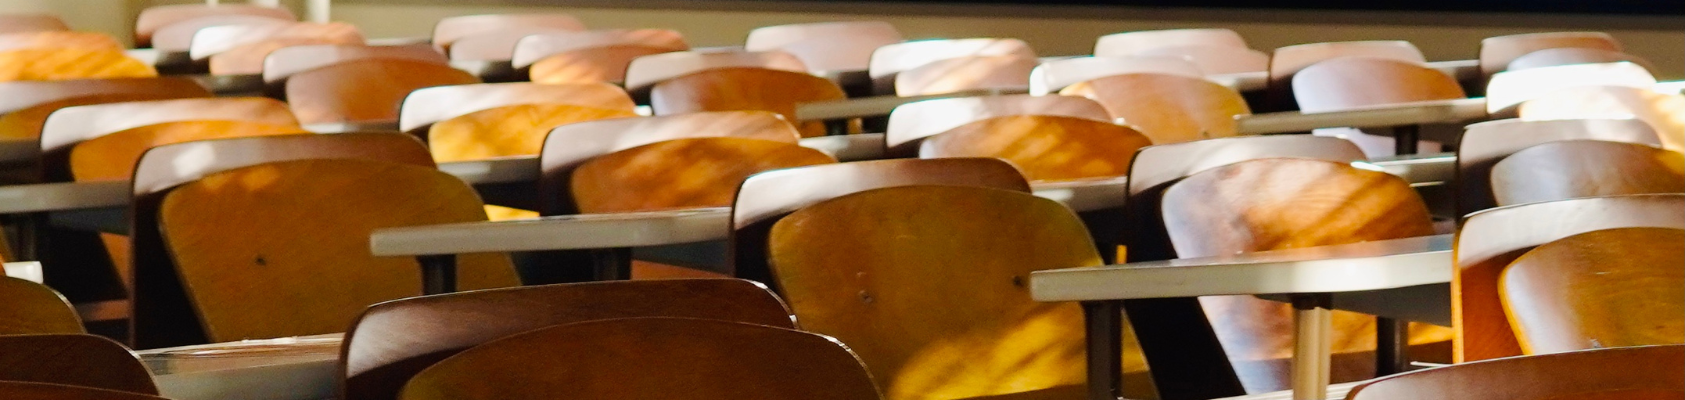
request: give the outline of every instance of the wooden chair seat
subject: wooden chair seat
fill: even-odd
[[[688,51],[668,52],[634,58],[626,67],[624,86],[630,93],[639,94],[648,90],[654,85],[668,80],[706,70],[720,68],[757,68],[795,72],[805,74],[807,70],[805,65],[793,55],[779,51],[763,51],[759,52],[714,50],[716,51]]]
[[[0,81],[45,81],[91,79],[136,78],[156,77],[157,73],[152,67],[130,57],[121,51],[112,49],[61,48],[57,49],[19,49],[0,51]]]
[[[155,33],[166,26],[207,16],[238,15],[256,16],[288,21],[298,21],[297,17],[286,8],[239,4],[220,4],[216,5],[198,4],[180,4],[148,7],[142,10],[137,17],[135,24],[135,46],[143,48],[152,46],[152,39]]]
[[[448,57],[455,61],[507,62],[512,60],[515,47],[519,41],[528,36],[552,34],[563,34],[577,32],[575,28],[561,29],[550,27],[510,27],[487,32],[464,36],[453,41],[448,48]]]
[[[1646,59],[1633,55],[1610,50],[1587,48],[1555,48],[1531,52],[1510,62],[1505,70],[1520,70],[1524,69],[1566,65],[1629,62],[1636,64],[1653,71],[1655,67]]]
[[[1485,89],[1488,113],[1494,117],[1513,117],[1517,112],[1517,107],[1524,102],[1565,90],[1584,87],[1622,86],[1648,89],[1656,86],[1656,77],[1642,66],[1629,62],[1615,62],[1613,63],[1564,65],[1502,72],[1492,75]]]
[[[674,30],[662,29],[612,29],[562,33],[551,33],[532,35],[523,38],[515,44],[510,62],[512,67],[518,70],[533,67],[535,63],[554,55],[600,47],[630,46],[666,49],[670,51],[684,51],[690,48],[682,34]],[[623,75],[630,57],[618,66],[619,71],[612,71],[617,75]]]
[[[1473,362],[1422,370],[1388,377],[1354,387],[1346,398],[1353,400],[1401,400],[1405,399],[1438,400],[1476,398],[1498,400],[1581,399],[1675,399],[1685,395],[1685,350],[1685,346],[1647,346],[1627,348],[1614,348]]]
[[[10,399],[21,400],[170,400],[165,398],[151,395],[67,385],[25,382],[0,381],[0,396]]]
[[[847,99],[846,94],[833,82],[801,72],[794,72],[760,68],[734,68],[709,69],[670,79],[655,85],[650,95],[651,107],[656,115],[668,115],[704,111],[726,111],[755,110],[775,112],[795,123],[795,108],[800,103]],[[826,127],[822,121],[801,121],[797,127],[804,138],[826,135]],[[849,129],[851,133],[859,128],[856,124]]]
[[[1368,57],[1344,57],[1322,61],[1299,70],[1291,80],[1293,96],[1300,110],[1307,112],[1322,112],[1392,104],[1465,98],[1465,93],[1455,78],[1420,63]],[[1326,130],[1312,133],[1331,136],[1343,135],[1356,143],[1372,157],[1397,154],[1395,139],[1348,129]],[[1438,152],[1439,142],[1423,141],[1418,144],[1419,152]]]
[[[294,75],[286,83],[286,98],[302,124],[397,121],[401,102],[412,91],[427,87],[479,83],[478,79],[467,73],[442,65],[424,62],[390,59],[362,59],[319,68]]]
[[[166,122],[127,129],[80,142],[72,147],[69,153],[69,166],[72,178],[79,181],[128,180],[132,175],[135,164],[147,150],[158,146],[192,141],[275,135],[306,134],[310,133],[295,125],[280,125],[257,122],[225,120],[195,120]]]
[[[1071,96],[1041,96],[1011,95],[1007,96],[990,96],[964,97],[919,101],[898,106],[891,112],[885,134],[886,153],[892,157],[913,157],[917,155],[919,146],[923,139],[976,121],[997,117],[1021,115],[1047,115],[1089,119],[1097,121],[1111,121],[1103,105],[1089,99]]]
[[[1156,144],[1166,144],[1238,135],[1236,116],[1250,115],[1250,109],[1241,95],[1233,90],[1202,78],[1156,73],[1132,73],[1101,78],[1076,84],[1063,90],[1059,94],[1082,96],[1095,100],[1105,107],[1116,122],[1133,127],[1149,137]]]
[[[569,187],[578,211],[588,213],[640,211],[681,208],[730,206],[738,185],[750,175],[767,170],[836,162],[833,158],[819,151],[791,144],[757,139],[715,137],[668,140],[645,145],[594,158],[581,164],[572,172]]]
[[[124,346],[107,338],[77,333],[67,334],[42,334],[0,335],[0,381],[58,384],[151,395],[159,394],[152,377],[139,359]]]
[[[196,61],[208,61],[210,72],[216,75],[245,75],[262,73],[266,57],[273,51],[286,47],[306,45],[363,45],[366,39],[355,26],[343,23],[294,23],[290,24],[237,25],[213,27],[200,30],[194,37],[190,55]]]
[[[873,51],[868,66],[868,75],[873,80],[876,93],[887,95],[896,93],[896,76],[902,72],[942,60],[963,57],[975,57],[1006,56],[1027,59],[1037,59],[1037,55],[1031,47],[1022,40],[1006,38],[969,38],[965,39],[921,40],[884,45]]]
[[[967,157],[994,157],[1006,160],[1018,167],[1030,181],[1051,181],[1126,175],[1136,150],[1153,144],[1146,136],[1128,127],[1080,118],[1038,115],[1025,115],[991,118],[970,123],[925,139],[919,151],[920,158]]]
[[[296,23],[296,19],[281,19],[274,16],[230,14],[232,15],[211,15],[194,18],[169,24],[156,30],[151,39],[151,48],[162,52],[185,53],[190,51],[193,38],[200,30],[218,26],[245,25],[280,25]]]
[[[1245,49],[1249,47],[1244,38],[1232,30],[1216,28],[1206,28],[1202,29],[1180,29],[1125,32],[1105,35],[1097,38],[1093,53],[1097,56],[1131,56],[1161,48],[1191,46],[1206,46]]]
[[[43,152],[61,151],[80,142],[123,130],[161,123],[202,120],[245,121],[273,125],[296,126],[298,122],[284,102],[262,97],[215,97],[99,104],[62,108],[48,116],[43,125],[41,135]]]
[[[802,61],[811,72],[842,71],[863,71],[868,68],[871,55],[878,47],[902,42],[905,38],[891,23],[880,21],[836,21],[759,27],[750,31],[744,45],[747,51],[761,51],[776,50],[790,53]]]
[[[1296,96],[1292,83],[1295,75],[1301,70],[1320,62],[1345,57],[1359,57],[1391,60],[1420,65],[1425,63],[1425,57],[1413,44],[1403,41],[1353,41],[1304,44],[1278,48],[1272,54],[1267,75],[1269,84],[1269,97],[1273,106],[1286,110],[1293,110],[1299,108],[1294,102]]]
[[[0,137],[21,138],[39,138],[49,117],[61,109],[78,106],[143,101],[198,98],[209,97],[209,92],[198,86],[178,86],[164,81],[156,85],[150,85],[156,90],[145,92],[128,92],[128,87],[106,93],[67,98],[41,103],[0,116]],[[132,88],[137,89],[146,84]]]
[[[1499,279],[1499,293],[1522,351],[1527,354],[1555,353],[1602,348],[1673,344],[1685,344],[1685,299],[1685,245],[1685,229],[1635,227],[1593,231],[1556,240],[1527,251],[1504,269]]]
[[[1198,67],[1188,60],[1178,57],[1162,57],[1121,56],[1117,57],[1077,57],[1047,61],[1036,67],[1030,77],[1030,95],[1042,95],[1057,93],[1069,86],[1088,81],[1110,76],[1137,73],[1153,73],[1201,78],[1205,75]]]
[[[613,45],[578,49],[552,54],[530,65],[529,76],[534,83],[566,83],[625,82],[627,69],[633,60],[643,57],[684,50],[633,44],[626,45]]]
[[[1589,140],[1630,143],[1652,146],[1659,144],[1655,130],[1641,121],[1630,119],[1567,119],[1528,121],[1509,119],[1468,125],[1460,141],[1457,160],[1456,214],[1461,218],[1471,213],[1498,206],[1492,190],[1492,169],[1494,165],[1517,152],[1539,144],[1568,140]],[[1606,164],[1614,160],[1599,160],[1596,165]]]
[[[981,90],[1027,90],[1030,86],[1029,76],[1039,63],[1038,59],[1012,55],[1000,56],[971,56],[951,58],[932,62],[903,71],[895,76],[895,94],[902,96],[914,96],[952,93]]]
[[[1500,36],[1482,39],[1478,61],[1483,76],[1488,77],[1506,70],[1510,63],[1516,59],[1540,50],[1559,48],[1576,48],[1606,50],[1618,52],[1622,50],[1621,44],[1609,34],[1600,32],[1547,32]]]
[[[272,87],[282,88],[287,79],[296,74],[313,69],[345,62],[366,59],[399,59],[448,65],[448,59],[430,45],[424,44],[381,46],[373,46],[358,44],[341,45],[325,44],[316,45],[297,45],[276,49],[263,58],[262,73],[265,84]]]
[[[511,156],[527,156],[539,154],[543,146],[544,138],[556,127],[573,123],[602,119],[636,117],[635,113],[624,110],[553,104],[527,104],[500,107],[478,111],[442,121],[434,125],[427,133],[429,145],[435,159],[441,162],[472,160]]]
[[[398,130],[426,137],[433,124],[478,112],[502,107],[526,105],[567,105],[606,110],[633,112],[636,106],[624,90],[607,83],[594,82],[565,84],[503,83],[456,85],[432,87],[415,90],[405,97],[399,113]]]
[[[571,15],[556,13],[525,13],[521,14],[493,14],[458,16],[443,18],[436,23],[432,32],[432,43],[448,52],[456,41],[466,37],[506,30],[541,28],[565,31],[579,31],[585,29],[583,23]]]
[[[10,335],[41,334],[68,334],[83,333],[84,329],[76,311],[60,293],[44,285],[21,279],[9,277],[0,277],[0,304],[5,304],[4,313],[0,315],[0,339]]]
[[[1491,180],[1493,196],[1499,206],[1575,198],[1617,195],[1661,193],[1685,193],[1685,154],[1640,144],[1586,140],[1570,140],[1544,143],[1516,152],[1493,165]]]

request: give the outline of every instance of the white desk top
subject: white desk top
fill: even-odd
[[[0,214],[9,214],[125,206],[130,199],[131,191],[129,181],[108,181],[110,182],[53,183],[0,186]]]
[[[332,398],[336,391],[340,333],[305,337],[235,342],[139,351],[138,355],[153,373],[162,396],[179,400],[216,400],[233,398],[264,400],[314,400]]]
[[[1450,100],[1406,103],[1328,112],[1283,112],[1237,116],[1238,130],[1243,134],[1260,134],[1310,131],[1314,129],[1342,127],[1369,128],[1388,127],[1434,123],[1454,123],[1487,117],[1485,98]]]
[[[1451,257],[1452,234],[1223,256],[1134,263],[1101,267],[1051,270],[1034,272],[1031,277],[1032,297],[1039,301],[1074,301],[1193,297],[1217,295],[1244,295],[1290,293],[1332,293],[1390,289],[1449,282],[1452,276]]]

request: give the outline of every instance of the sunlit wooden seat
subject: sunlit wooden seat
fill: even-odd
[[[879,47],[904,41],[902,34],[891,23],[880,21],[838,21],[770,26],[757,28],[750,31],[744,45],[747,51],[779,50],[795,55],[813,72],[848,71],[862,71],[867,70],[872,52]]]
[[[1077,83],[1059,92],[1064,95],[1082,96],[1095,100],[1104,106],[1117,123],[1133,127],[1149,137],[1154,144],[1166,144],[1238,135],[1236,117],[1252,114],[1245,100],[1238,92],[1200,77],[1159,73],[1128,73]]]
[[[297,73],[286,81],[286,98],[302,124],[315,124],[396,122],[403,99],[412,91],[427,87],[479,83],[478,79],[467,73],[434,63],[396,59],[363,59],[331,65]]]
[[[0,381],[27,382],[69,385],[152,395],[159,393],[150,374],[138,358],[122,345],[104,337],[76,333],[72,334],[42,334],[0,335]]]
[[[1658,148],[1651,145],[1620,142],[1589,140],[1566,140],[1538,144],[1516,152],[1493,165],[1491,171],[1492,194],[1499,206],[1586,197],[1632,194],[1665,193],[1685,193],[1685,154]]]
[[[713,400],[740,399],[776,399],[873,400],[881,398],[870,374],[848,347],[830,337],[784,328],[727,321],[679,318],[622,318],[549,327],[492,341],[456,354],[421,372],[403,388],[400,400],[464,400],[576,398],[598,400],[665,397],[682,392],[686,398]]]
[[[1685,230],[1664,228],[1621,228],[1587,232],[1549,242],[1526,252],[1503,270],[1499,280],[1499,293],[1522,350],[1525,354],[1541,354],[1614,347],[1685,344],[1685,266]]]
[[[1129,127],[1081,118],[1041,115],[1020,115],[997,117],[975,121],[926,138],[921,144],[919,154],[921,158],[968,157],[992,157],[1007,160],[1022,171],[1026,178],[1035,181],[1050,181],[1125,176],[1136,150],[1153,144],[1147,136]]]
[[[705,70],[725,68],[756,68],[806,73],[806,66],[793,55],[779,51],[769,51],[753,52],[729,50],[714,50],[712,51],[690,51],[668,52],[637,57],[631,60],[624,75],[624,87],[636,97],[644,94],[656,84],[682,76]]]
[[[466,37],[494,32],[515,30],[528,31],[536,30],[579,31],[585,29],[583,24],[575,17],[565,14],[523,13],[525,14],[494,14],[459,16],[450,17],[439,20],[435,25],[432,32],[432,43],[448,53],[455,42]]]
[[[48,31],[66,31],[70,28],[57,16],[45,14],[8,14],[0,15],[0,33],[14,33]]]
[[[1249,48],[1245,39],[1233,30],[1217,28],[1200,28],[1196,29],[1177,29],[1124,32],[1105,35],[1098,38],[1093,51],[1094,55],[1102,57],[1115,56],[1134,56],[1153,49],[1189,46],[1207,46],[1243,49]]]
[[[1632,143],[1655,147],[1659,143],[1655,131],[1641,121],[1630,119],[1574,119],[1529,121],[1510,119],[1479,123],[1467,126],[1457,151],[1456,178],[1456,214],[1460,219],[1470,213],[1498,206],[1492,190],[1492,174],[1493,166],[1516,152],[1540,144],[1565,140],[1591,140]]]
[[[833,158],[817,150],[777,141],[743,138],[711,137],[666,140],[618,151],[594,158],[578,165],[572,172],[568,183],[575,206],[583,213],[621,212],[685,208],[730,206],[736,188],[749,175],[767,170],[836,162]],[[663,169],[662,164],[672,165]]]
[[[516,43],[511,62],[512,67],[518,71],[525,71],[533,83],[617,83],[625,81],[628,67],[633,59],[644,56],[669,52],[689,50],[689,46],[679,32],[662,29],[638,29],[634,30],[609,30],[545,34],[528,36]]]
[[[510,156],[539,154],[545,138],[553,128],[571,123],[600,119],[634,117],[634,104],[622,89],[605,83],[558,84],[501,83],[434,87],[417,90],[405,99],[400,114],[399,129],[426,138],[436,160],[443,162]]]
[[[21,400],[171,400],[161,397],[136,393],[100,389],[77,386],[26,382],[0,381],[0,395],[8,399]]]
[[[137,47],[152,47],[152,38],[157,31],[170,25],[198,18],[212,16],[240,15],[262,17],[288,21],[296,21],[297,17],[285,8],[238,4],[219,4],[215,5],[197,4],[179,4],[149,7],[140,11],[135,24],[134,38]]]
[[[0,81],[47,81],[91,79],[138,78],[154,77],[159,74],[151,67],[117,49],[97,49],[65,48],[53,49],[32,48],[0,51]]]
[[[263,59],[262,76],[268,91],[275,97],[284,97],[285,81],[292,76],[305,71],[336,64],[366,59],[396,59],[444,65],[448,65],[448,59],[429,44],[419,44],[384,46],[354,45],[295,45],[276,49]]]
[[[0,314],[0,339],[10,335],[41,334],[59,334],[82,333],[84,329],[76,311],[61,294],[42,284],[11,277],[0,277],[0,304],[7,305]]]
[[[962,126],[975,121],[998,117],[1022,115],[1044,115],[1091,119],[1097,121],[1111,121],[1110,117],[1104,107],[1092,100],[1071,96],[1044,96],[1011,95],[1007,96],[982,96],[927,100],[905,104],[895,108],[891,113],[885,135],[886,153],[893,157],[915,157],[924,138]]]
[[[1657,85],[1656,77],[1642,66],[1628,62],[1562,65],[1501,72],[1494,75],[1489,79],[1485,91],[1488,114],[1495,118],[1516,117],[1519,105],[1529,100],[1553,94],[1557,92],[1584,87],[1619,86],[1648,89]]]
[[[1494,74],[1507,70],[1511,62],[1530,53],[1542,50],[1560,48],[1574,48],[1603,50],[1617,52],[1623,51],[1621,44],[1609,34],[1600,32],[1552,32],[1548,33],[1534,33],[1491,37],[1482,40],[1478,60],[1482,75],[1489,78]]]
[[[873,81],[876,93],[887,95],[896,93],[896,80],[900,73],[938,61],[963,57],[980,57],[1003,56],[1034,60],[1038,57],[1033,49],[1024,41],[1016,39],[986,38],[970,38],[963,39],[923,40],[905,42],[881,46],[873,52],[868,65],[868,74]]]
[[[1466,98],[1465,93],[1455,78],[1420,63],[1368,57],[1343,57],[1319,62],[1299,70],[1292,79],[1293,95],[1300,109],[1306,112],[1323,112],[1393,104]],[[1435,141],[1417,141],[1413,147],[1400,148],[1398,144],[1418,135],[1394,132],[1395,138],[1386,138],[1349,128],[1337,128],[1312,132],[1319,135],[1336,136],[1351,140],[1372,157],[1399,154],[1429,153],[1438,152],[1439,143]],[[1406,127],[1413,132],[1417,127]]]
[[[1012,91],[1027,90],[1030,86],[1029,75],[1040,64],[1036,58],[1013,55],[998,56],[968,56],[943,59],[905,70],[897,74],[894,85],[896,94],[902,96],[912,96],[953,93],[982,90],[997,90]]]
[[[1685,346],[1648,346],[1644,347],[1602,349],[1474,362],[1424,370],[1384,378],[1352,388],[1346,398],[1352,400],[1441,400],[1475,398],[1499,400],[1587,399],[1671,399],[1685,396],[1685,373]]]
[[[113,37],[107,34],[95,32],[50,31],[11,33],[0,34],[0,51],[27,49],[49,49],[70,48],[94,50],[120,50],[124,47]]]
[[[1637,56],[1616,51],[1590,48],[1553,48],[1528,53],[1511,61],[1504,70],[1516,70],[1565,65],[1628,62],[1640,65],[1649,70],[1653,70],[1654,66],[1649,61]]]
[[[1557,90],[1525,101],[1517,108],[1520,119],[1528,120],[1578,119],[1583,118],[1636,118],[1649,124],[1659,136],[1663,147],[1675,151],[1685,151],[1685,116],[1685,95],[1659,93],[1647,88],[1624,86],[1581,86]]]
[[[275,50],[291,46],[308,45],[364,45],[365,39],[357,27],[344,23],[294,23],[288,24],[238,25],[213,27],[200,30],[194,37],[189,56],[196,61],[208,63],[210,73],[216,75],[245,75],[262,73],[266,57]]]
[[[341,359],[343,400],[394,400],[405,382],[430,365],[468,349],[500,338],[550,326],[617,318],[654,317],[704,318],[794,329],[790,314],[779,299],[762,285],[740,280],[720,279],[621,281],[523,287],[420,297],[377,304],[371,307],[350,326]],[[438,325],[441,320],[457,321],[470,329],[447,329]]]
[[[726,111],[753,110],[775,112],[795,123],[795,110],[798,103],[846,99],[846,95],[836,83],[805,73],[762,68],[734,67],[706,69],[666,80],[656,85],[650,92],[650,105],[655,115],[668,115],[704,111]],[[826,135],[828,130],[823,121],[803,121],[797,125],[804,138]],[[845,133],[858,132],[857,123],[851,123]]]
[[[1304,44],[1282,47],[1275,50],[1271,57],[1268,71],[1269,95],[1273,106],[1286,110],[1297,109],[1293,84],[1294,76],[1304,69],[1320,62],[1343,57],[1357,57],[1374,58],[1398,61],[1420,65],[1426,62],[1420,50],[1407,41],[1353,41]]]
[[[1199,67],[1185,59],[1169,57],[1114,56],[1110,57],[1095,56],[1066,58],[1042,62],[1030,75],[1030,95],[1044,95],[1059,92],[1066,87],[1080,83],[1110,76],[1137,73],[1151,73],[1183,76],[1195,78],[1203,78],[1204,74]]]

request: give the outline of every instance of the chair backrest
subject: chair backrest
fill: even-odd
[[[5,304],[4,313],[0,313],[0,339],[6,335],[83,333],[84,329],[76,311],[60,293],[42,284],[11,277],[0,277],[0,304]]]
[[[151,395],[78,386],[27,382],[0,381],[0,395],[8,399],[19,400],[170,400],[165,398]]]
[[[1013,164],[1031,181],[1050,181],[1125,176],[1136,150],[1153,144],[1148,137],[1129,127],[1081,118],[1039,115],[1020,115],[999,117],[976,121],[927,138],[921,145],[919,154],[921,158],[968,157],[991,157],[1003,159]]]
[[[1275,50],[1271,57],[1267,76],[1272,101],[1285,105],[1291,105],[1294,98],[1292,83],[1294,76],[1302,70],[1315,64],[1336,58],[1351,57],[1379,58],[1417,64],[1425,64],[1425,56],[1412,44],[1405,41],[1353,41],[1304,44],[1282,47]]]
[[[257,97],[223,97],[114,103],[61,108],[48,116],[43,125],[40,137],[43,152],[59,151],[80,142],[124,130],[158,123],[201,120],[246,121],[275,125],[297,125],[296,121],[285,103],[272,99]]]
[[[1628,62],[1564,65],[1502,72],[1491,76],[1486,88],[1487,109],[1489,114],[1507,116],[1514,113],[1514,107],[1526,101],[1562,90],[1587,86],[1622,86],[1644,88],[1653,87],[1656,83],[1654,76],[1642,66]]]
[[[1270,55],[1261,51],[1245,48],[1238,48],[1222,46],[1180,46],[1155,48],[1138,53],[1137,56],[1150,57],[1177,57],[1186,59],[1196,65],[1204,74],[1211,75],[1246,73],[1266,73],[1269,69]]]
[[[1567,140],[1539,144],[1514,153],[1492,166],[1491,183],[1493,196],[1499,206],[1586,197],[1632,194],[1663,193],[1685,193],[1685,154],[1640,144],[1590,140]]]
[[[143,394],[159,394],[158,390],[146,368],[137,357],[122,345],[107,338],[78,333],[68,334],[40,334],[0,335],[0,381],[29,382],[70,385]]]
[[[427,130],[426,137],[435,160],[442,162],[472,160],[514,156],[536,156],[541,152],[545,138],[551,130],[562,125],[594,120],[637,117],[635,112],[624,109],[601,108],[581,105],[548,103],[550,104],[525,104],[505,106],[478,111],[441,121]]]
[[[967,398],[1056,388],[1084,383],[1082,315],[1075,303],[1040,303],[1029,298],[1029,273],[1039,270],[1100,265],[1101,261],[1082,222],[1062,204],[1022,192],[979,187],[947,186],[901,186],[864,191],[819,202],[783,218],[773,226],[769,242],[769,262],[785,297],[805,330],[836,337],[858,353],[889,398]],[[988,232],[1017,232],[1009,236]],[[823,241],[837,245],[813,246]]]
[[[215,75],[261,74],[267,57],[276,50],[286,47],[304,45],[362,45],[366,40],[355,26],[344,23],[294,23],[282,25],[243,25],[212,27],[201,30],[195,36],[189,55],[196,60],[208,60],[210,72]]]
[[[300,122],[306,124],[355,122],[396,121],[404,98],[417,89],[438,86],[480,83],[473,75],[444,65],[399,59],[363,59],[323,67],[299,73],[288,79],[286,85],[286,96]]]
[[[1661,228],[1620,228],[1582,233],[1538,246],[1518,258],[1502,271],[1499,283],[1500,295],[1523,352],[1529,354],[1555,353],[1599,348],[1670,344],[1685,344],[1685,270],[1685,230]]]
[[[807,206],[844,195],[880,188],[921,185],[945,185],[985,187],[1029,193],[1029,185],[1015,167],[999,159],[987,158],[947,158],[943,159],[912,159],[878,160],[819,165],[765,172],[751,176],[739,187],[732,209],[732,227],[730,256],[737,277],[770,283],[774,282],[767,261],[767,239],[773,225],[778,219]]]
[[[520,287],[419,297],[376,304],[363,313],[347,331],[340,359],[343,400],[394,400],[405,382],[427,367],[460,352],[496,339],[551,326],[607,319],[645,317],[678,317],[713,319],[787,328],[796,327],[782,301],[762,285],[735,279],[699,279],[602,282]],[[443,320],[453,321],[454,328],[437,324]]]
[[[568,31],[585,30],[584,25],[576,18],[570,15],[557,13],[543,14],[497,14],[457,16],[442,19],[435,25],[432,35],[432,43],[448,51],[455,41],[469,36],[506,30],[541,28]]]
[[[448,48],[448,55],[451,60],[464,61],[479,61],[508,62],[512,60],[517,43],[528,36],[554,34],[565,34],[578,33],[577,29],[560,29],[548,27],[516,27],[500,29],[493,31],[465,36],[454,41]]]
[[[50,81],[96,79],[139,78],[157,77],[157,72],[152,67],[129,56],[120,50],[108,49],[64,48],[51,49],[34,48],[0,51],[0,81]]]
[[[502,107],[529,104],[565,104],[631,112],[636,106],[622,89],[606,83],[558,84],[541,84],[516,82],[443,86],[424,88],[413,91],[404,100],[400,108],[399,130],[422,135],[432,124],[477,112]]]
[[[636,93],[649,90],[655,85],[664,81],[706,70],[722,68],[757,68],[806,73],[806,66],[793,55],[779,51],[767,51],[753,52],[729,50],[723,51],[681,51],[667,52],[642,56],[632,59],[627,65],[623,85],[628,91]]]
[[[52,31],[42,31],[38,32],[10,33],[0,34],[0,50],[77,48],[92,50],[123,50],[123,45],[117,39],[107,34],[95,32]]]
[[[1685,95],[1659,93],[1647,88],[1623,86],[1579,86],[1551,92],[1523,102],[1518,109],[1519,118],[1526,120],[1573,119],[1588,118],[1636,118],[1649,124],[1660,138],[1663,147],[1675,151],[1685,151],[1685,118],[1679,117],[1685,114]]]
[[[14,96],[0,101],[0,110],[6,114],[0,117],[0,137],[21,138],[38,138],[46,121],[53,113],[63,108],[86,105],[137,101],[212,97],[211,93],[203,87],[191,80],[183,78],[153,78],[149,79],[115,79],[0,83],[0,94],[13,94]]]
[[[1033,49],[1022,40],[1006,38],[970,38],[963,39],[920,40],[884,45],[873,51],[868,66],[869,77],[874,81],[874,92],[881,94],[895,94],[896,76],[900,73],[938,61],[955,58],[981,56],[1007,56],[1035,60],[1037,56]]]
[[[688,50],[689,46],[681,33],[667,29],[613,29],[574,32],[537,34],[524,37],[515,44],[511,60],[512,66],[517,69],[526,68],[546,58],[558,54],[592,48],[614,46],[634,46],[681,51]],[[620,73],[624,73],[625,65],[620,65]]]
[[[536,83],[598,83],[602,82],[617,83],[625,82],[628,65],[634,60],[641,57],[686,50],[634,44],[609,45],[570,50],[553,54],[530,65],[528,69],[529,80]]]
[[[1638,347],[1601,349],[1473,362],[1420,370],[1382,378],[1356,386],[1346,395],[1349,400],[1442,400],[1476,398],[1498,400],[1568,399],[1664,399],[1685,396],[1685,350],[1685,346],[1646,346]]]
[[[463,351],[421,372],[405,386],[399,398],[407,400],[517,400],[561,397],[594,400],[665,397],[682,392],[686,398],[717,400],[734,399],[774,399],[875,400],[881,398],[866,368],[845,345],[829,337],[784,328],[727,321],[680,318],[622,318],[557,326],[506,337]]]
[[[1482,39],[1478,61],[1483,76],[1489,77],[1496,73],[1505,71],[1512,61],[1525,55],[1536,51],[1557,48],[1580,48],[1605,50],[1618,52],[1623,50],[1621,44],[1609,34],[1600,32],[1552,32],[1499,36]]]
[[[577,166],[569,176],[568,186],[575,208],[584,213],[643,211],[680,208],[723,207],[731,205],[738,186],[749,176],[763,171],[836,162],[834,158],[817,150],[777,141],[730,137],[709,137],[667,140],[636,147],[593,158]]]
[[[151,39],[151,47],[160,52],[183,53],[190,51],[194,36],[202,29],[220,26],[245,25],[284,25],[296,23],[294,19],[281,19],[270,16],[230,14],[232,15],[216,15],[204,16],[173,23],[162,27],[156,30]]]
[[[1147,57],[1127,56],[1097,57],[1077,57],[1060,59],[1043,62],[1030,73],[1030,94],[1039,96],[1056,93],[1069,86],[1084,82],[1115,75],[1142,73],[1151,73],[1201,78],[1205,76],[1198,67],[1186,59],[1178,57]]]
[[[1654,146],[1659,143],[1654,130],[1641,121],[1633,119],[1573,119],[1528,121],[1509,119],[1468,125],[1457,148],[1456,173],[1456,212],[1460,218],[1474,212],[1498,206],[1492,192],[1492,167],[1516,152],[1543,143],[1566,140],[1594,140],[1633,143]]]
[[[246,120],[189,120],[165,122],[125,129],[75,143],[69,148],[66,165],[69,177],[77,181],[122,181],[132,177],[136,163],[147,150],[156,146],[193,141],[261,136],[310,134],[295,124],[275,124]]]
[[[846,94],[835,82],[805,73],[762,68],[716,68],[694,72],[659,83],[650,91],[650,105],[655,115],[667,115],[706,111],[773,111],[790,121],[796,121],[795,114],[796,106],[801,103],[847,99]],[[826,128],[823,121],[802,121],[796,125],[804,138],[826,135]]]
[[[317,45],[297,45],[276,49],[264,58],[262,69],[263,79],[267,85],[281,85],[288,78],[296,74],[316,68],[363,59],[399,59],[448,65],[448,59],[431,46],[426,44],[419,44],[384,46],[315,44]]]
[[[0,16],[0,32],[7,33],[46,31],[65,31],[71,29],[61,19],[54,15],[42,14],[5,14]]]
[[[745,49],[749,51],[760,51],[775,50],[787,52],[797,57],[813,72],[840,71],[860,71],[868,68],[872,54],[879,47],[902,42],[905,38],[892,24],[882,21],[840,21],[769,26],[757,28],[750,31],[745,42]]]
[[[1646,227],[1685,229],[1685,194],[1653,194],[1587,198],[1517,205],[1486,210],[1469,215],[1460,227],[1454,248],[1455,270],[1452,285],[1452,313],[1456,339],[1454,346],[1455,362],[1463,362],[1513,356],[1522,354],[1499,298],[1499,279],[1502,270],[1525,252],[1537,246],[1581,233],[1615,228]]]
[[[975,121],[998,117],[1020,115],[1044,115],[1091,119],[1097,121],[1111,121],[1105,108],[1093,100],[1071,96],[1045,96],[1009,95],[1005,96],[981,96],[926,100],[904,104],[895,108],[889,115],[885,136],[887,153],[896,157],[909,157],[916,156],[920,143],[924,138],[962,126]]]
[[[271,18],[281,20],[296,21],[297,17],[285,8],[235,4],[204,5],[200,4],[181,4],[149,7],[141,11],[135,23],[135,41],[137,47],[151,47],[154,33],[168,25],[203,17],[221,15],[245,15]]]
[[[1531,52],[1510,62],[1504,70],[1519,70],[1533,68],[1567,65],[1624,62],[1630,62],[1641,66],[1648,70],[1654,70],[1654,66],[1647,59],[1629,54],[1610,50],[1587,48],[1555,48]]]
[[[1455,78],[1435,69],[1417,63],[1366,57],[1346,57],[1319,62],[1302,69],[1292,78],[1293,95],[1300,109],[1307,112],[1329,111],[1378,105],[1464,98],[1466,95]]]
[[[1079,83],[1063,90],[1061,94],[1082,96],[1095,100],[1105,107],[1115,122],[1133,127],[1149,137],[1156,144],[1167,144],[1239,135],[1236,116],[1252,114],[1245,98],[1232,89],[1199,77],[1156,73],[1131,73],[1106,77]]]
[[[1160,48],[1194,46],[1205,46],[1248,49],[1247,43],[1239,34],[1229,29],[1212,28],[1202,29],[1182,29],[1139,31],[1108,34],[1097,39],[1093,52],[1095,56],[1132,56]]]
[[[1030,86],[1030,75],[1040,62],[1035,58],[1018,55],[1003,55],[999,56],[968,56],[951,58],[935,61],[905,70],[897,74],[894,82],[896,94],[900,96],[915,96],[952,93],[979,90],[1027,90]]]

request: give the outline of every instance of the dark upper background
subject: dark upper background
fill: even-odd
[[[1525,12],[1591,14],[1652,14],[1685,15],[1685,0],[1575,0],[1571,1],[1551,0],[1355,0],[1276,0],[1270,1],[1248,0],[975,0],[953,1],[904,0],[884,2],[938,3],[1031,4],[1055,4],[1100,6],[1117,5],[1144,7],[1181,7],[1326,10],[1390,10],[1413,11],[1490,12]]]

